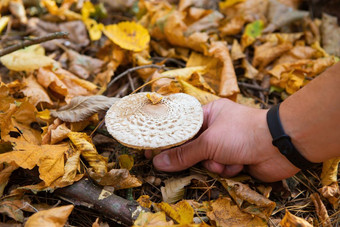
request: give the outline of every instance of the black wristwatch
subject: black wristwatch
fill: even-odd
[[[267,123],[271,134],[273,139],[272,144],[278,148],[281,153],[282,154],[294,165],[298,168],[301,169],[307,169],[312,167],[320,163],[314,163],[309,161],[304,157],[301,154],[295,147],[292,142],[290,136],[286,134],[283,128],[280,120],[279,111],[280,104],[273,106],[267,113]]]

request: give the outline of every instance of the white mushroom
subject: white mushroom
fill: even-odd
[[[189,95],[183,93],[179,93],[163,96],[153,93],[144,92],[127,96],[116,102],[108,111],[105,118],[106,126],[108,131],[117,141],[126,146],[138,149],[163,149],[182,144],[196,135],[203,123],[203,111],[201,105],[197,99]]]

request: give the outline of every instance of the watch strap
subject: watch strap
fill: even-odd
[[[280,120],[279,111],[280,104],[273,106],[267,113],[267,123],[271,134],[273,139],[272,144],[278,148],[281,154],[282,154],[294,165],[298,168],[301,169],[308,169],[319,163],[314,163],[309,161],[296,149],[291,140],[290,136],[286,134],[283,128],[282,124]]]

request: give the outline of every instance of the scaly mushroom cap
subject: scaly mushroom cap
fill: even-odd
[[[182,144],[193,137],[198,132],[202,125],[203,121],[203,111],[201,105],[197,99],[189,95],[182,93],[178,93],[165,96],[161,96],[155,93],[142,92],[124,97],[113,105],[108,111],[105,118],[106,126],[109,133],[118,141],[125,146],[140,149],[163,149]],[[161,98],[149,98],[155,95]]]

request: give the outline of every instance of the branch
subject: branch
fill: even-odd
[[[0,50],[0,57],[11,53],[18,50],[32,45],[41,43],[55,39],[66,38],[67,38],[69,33],[67,32],[54,32],[56,33],[51,33],[44,36],[39,37],[35,38],[31,38],[20,43],[4,48]]]
[[[147,211],[148,213],[149,209],[142,207],[136,202],[127,200],[114,194],[111,195],[103,199],[98,199],[102,191],[102,188],[93,184],[87,179],[83,179],[73,184],[64,188],[57,189],[54,193],[65,200],[71,202],[76,205],[81,205],[86,206],[95,210],[99,212],[103,215],[120,223],[127,226],[131,226],[136,219],[142,211]]]

